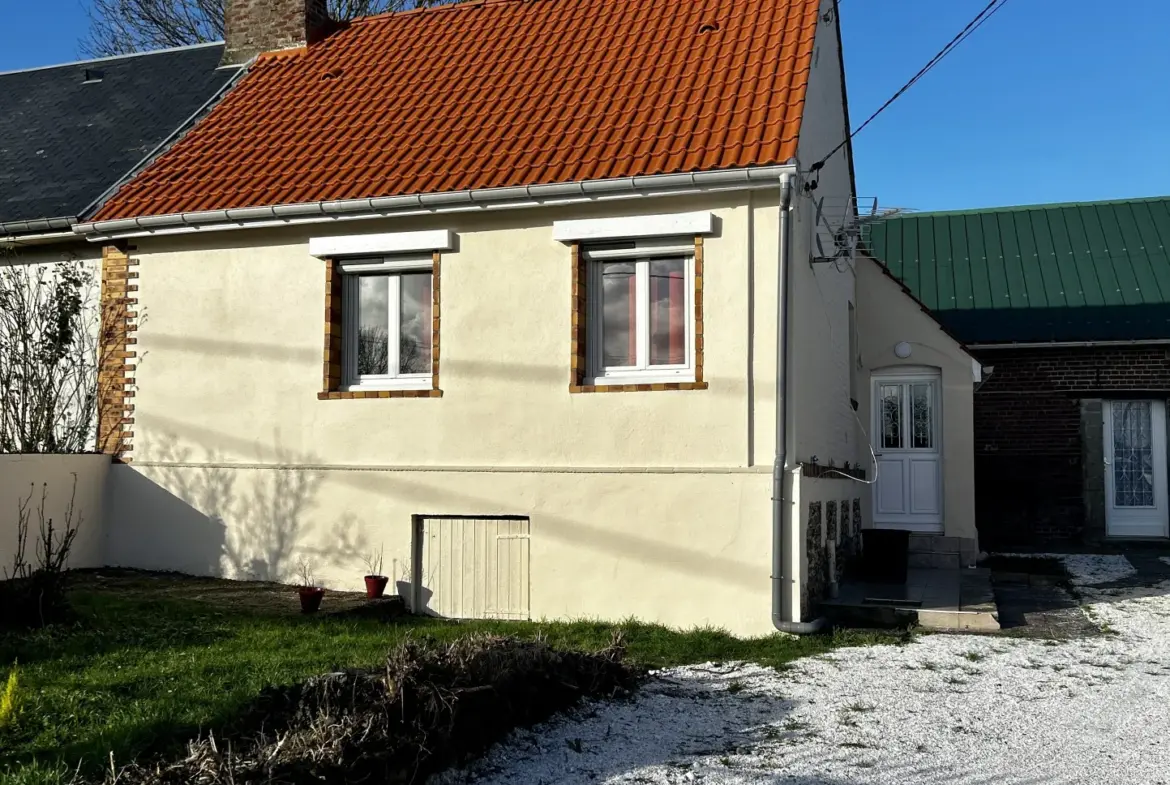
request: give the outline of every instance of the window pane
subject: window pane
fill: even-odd
[[[400,374],[417,374],[430,373],[432,369],[431,357],[433,328],[432,317],[432,274],[428,272],[401,274]]]
[[[900,449],[902,445],[902,395],[903,387],[899,385],[880,385],[881,423],[882,427],[881,442],[883,448],[892,449]]]
[[[927,383],[911,384],[911,397],[913,436],[913,447],[917,449],[932,449],[934,428],[933,417],[933,385]]]
[[[632,262],[603,263],[602,270],[602,346],[604,367],[628,367],[636,364],[636,319],[635,315],[636,299],[635,293],[636,277],[635,273],[636,265]]]
[[[389,281],[388,276],[359,276],[358,281],[358,331],[357,369],[360,376],[388,374],[388,354],[389,342],[388,322],[389,316],[388,287]]]
[[[686,360],[685,261],[681,259],[655,259],[650,262],[650,365],[684,365]]]
[[[1114,486],[1114,506],[1119,508],[1132,507],[1155,507],[1152,412],[1150,401],[1113,401],[1111,407],[1113,440],[1112,449],[1112,466]]]

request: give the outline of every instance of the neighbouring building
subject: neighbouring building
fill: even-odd
[[[838,241],[858,231],[839,24],[834,0],[540,0],[490,0],[322,25],[323,1],[231,0],[227,51],[259,54],[233,89],[177,143],[129,182],[77,231],[105,249],[107,262],[136,276],[138,308],[150,314],[128,337],[139,353],[122,404],[135,410],[133,432],[120,442],[111,482],[107,562],[244,578],[289,579],[305,559],[327,585],[355,589],[374,553],[417,610],[461,618],[635,617],[680,626],[711,624],[743,634],[802,628],[855,551],[860,529],[872,522],[942,536],[973,560],[971,395],[980,367],[880,266]]]
[[[111,335],[123,333],[127,317],[135,312],[132,284],[113,262],[106,267],[104,280],[99,273],[102,248],[73,232],[73,227],[93,215],[116,188],[174,141],[180,133],[242,73],[239,67],[221,67],[224,45],[212,44],[0,73],[3,110],[0,114],[0,267],[21,266],[24,273],[13,285],[51,282],[61,262],[79,268],[88,349],[96,351],[99,330]],[[100,441],[114,451],[120,432],[127,428],[123,411],[115,408],[102,414]],[[120,385],[122,357],[93,357],[103,365],[103,382],[109,387]]]
[[[1075,543],[1094,544],[1113,538],[1164,540],[1168,535],[1166,402],[1170,394],[1170,197],[1026,206],[939,213],[909,213],[874,223],[869,234],[872,251],[984,365],[985,378],[975,392],[976,516],[983,546],[999,548]]]

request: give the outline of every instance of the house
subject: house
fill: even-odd
[[[116,404],[134,419],[116,438],[107,562],[244,578],[289,579],[304,561],[326,585],[356,589],[373,553],[417,610],[460,618],[635,617],[680,626],[712,624],[743,634],[816,629],[816,604],[838,579],[872,508],[871,388],[882,402],[889,439],[880,525],[912,528],[974,559],[976,530],[970,513],[972,360],[894,280],[835,240],[857,230],[839,25],[834,0],[491,0],[374,17],[322,28],[322,4],[300,0],[232,0],[228,7],[227,51],[261,55],[211,112],[76,230],[102,248],[109,275],[136,275],[139,321],[121,348],[136,356]]]
[[[1024,206],[942,213],[908,213],[875,223],[870,232],[871,251],[964,343],[989,373],[975,394],[976,511],[981,542],[995,548],[1076,543],[1095,544],[1113,538],[1165,540],[1168,534],[1165,403],[1170,391],[1170,197],[1114,201]]]
[[[168,145],[205,106],[223,92],[241,72],[240,67],[221,67],[222,43],[65,64],[0,74],[3,110],[0,114],[0,267],[12,274],[4,277],[7,286],[36,290],[38,284],[61,274],[60,263],[68,263],[79,297],[84,337],[76,340],[78,355],[95,355],[101,323],[99,271],[100,249],[72,231],[77,222],[90,218],[119,185]],[[115,330],[116,312],[110,311],[106,330]],[[121,365],[121,359],[103,357],[100,362]],[[83,424],[88,418],[77,408],[72,411]]]

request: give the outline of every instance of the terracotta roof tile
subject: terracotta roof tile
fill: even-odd
[[[818,18],[819,0],[487,0],[357,20],[311,48],[265,55],[208,116],[104,206],[96,220],[255,206],[539,184],[785,163],[795,155]]]

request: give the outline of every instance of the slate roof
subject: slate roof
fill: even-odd
[[[1170,339],[1170,197],[1110,201],[1026,206],[954,212],[912,213],[875,222],[867,228],[868,249],[934,313],[964,343],[1060,342]]]
[[[15,232],[67,227],[69,220],[44,224],[49,219],[74,219],[164,141],[238,73],[238,68],[217,68],[223,51],[222,43],[48,67],[0,74],[0,230]]]
[[[110,201],[94,220],[324,201],[380,197],[781,164],[795,156],[821,0],[482,0],[357,20],[308,48],[265,55],[205,120]]]

